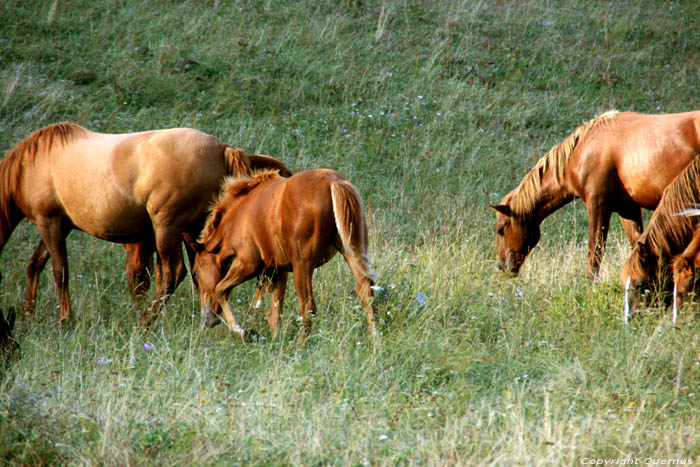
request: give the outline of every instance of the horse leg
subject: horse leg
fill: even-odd
[[[279,327],[279,319],[282,308],[285,295],[288,276],[288,272],[285,270],[276,270],[271,277],[271,282],[270,286],[272,295],[272,300],[269,308],[267,312],[267,321],[272,332],[273,338],[277,335]]]
[[[247,332],[238,324],[232,309],[227,299],[230,292],[234,287],[247,280],[256,273],[258,262],[254,261],[248,261],[241,255],[235,257],[226,274],[217,284],[214,292],[221,307],[224,319],[230,331],[243,339],[256,335],[254,331]]]
[[[138,301],[147,292],[150,286],[151,277],[153,274],[153,259],[154,247],[151,241],[138,242],[140,243],[124,244],[123,246],[126,251],[127,255],[125,266],[127,277],[127,283],[130,295],[133,301]]]
[[[312,318],[316,313],[316,305],[314,300],[312,287],[313,267],[306,262],[302,261],[292,265],[292,269],[296,291],[298,296],[299,306],[299,318],[303,325],[303,337],[301,333],[299,335],[300,340],[309,335],[312,327]]]
[[[192,282],[193,282],[195,289],[199,290],[198,289],[198,284],[194,277],[191,274],[194,264],[196,257],[196,252],[186,243],[188,242],[183,242],[188,261],[189,268]]]
[[[58,292],[60,311],[60,324],[65,325],[71,319],[72,313],[70,302],[68,269],[67,258],[67,252],[65,240],[67,232],[61,225],[60,219],[54,219],[40,218],[36,224],[43,241],[48,251],[51,258],[53,274]]]
[[[589,271],[596,279],[598,275],[607,237],[611,214],[610,209],[605,205],[605,201],[603,197],[594,197],[589,200],[587,206],[589,229],[589,250],[588,257]]]
[[[271,283],[273,279],[271,275],[267,277],[263,272],[258,278],[256,282],[256,286],[253,298],[251,304],[251,309],[258,310],[262,307],[264,295],[266,292],[270,292],[272,286]]]
[[[351,247],[342,252],[344,259],[352,271],[357,283],[356,293],[360,299],[363,308],[366,312],[369,330],[372,337],[376,337],[377,333],[376,328],[376,319],[373,304],[373,291],[371,287],[374,284],[370,274],[371,269],[365,257],[362,253]]]
[[[634,206],[625,210],[625,212],[620,214],[620,221],[626,236],[632,247],[634,245],[643,231],[643,225],[642,212],[640,206]]]
[[[158,253],[156,271],[156,277],[157,281],[156,294],[152,302],[151,306],[144,309],[139,324],[144,327],[148,327],[157,317],[163,307],[174,291],[177,285],[184,275],[185,271],[183,261],[180,237],[179,235],[172,234],[167,230],[163,230],[153,229],[156,233],[156,248]]]
[[[34,310],[39,278],[50,256],[47,250],[44,242],[41,239],[34,253],[30,260],[26,270],[27,276],[27,286],[23,308],[23,312],[31,314]]]

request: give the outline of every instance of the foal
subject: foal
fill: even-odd
[[[299,314],[307,337],[311,328],[311,318],[317,310],[312,291],[312,276],[315,269],[330,260],[339,251],[352,271],[357,282],[356,292],[366,312],[370,335],[376,336],[371,273],[367,257],[368,240],[366,222],[360,197],[354,186],[342,175],[332,170],[321,169],[297,173],[287,180],[274,171],[259,172],[249,178],[230,179],[226,181],[198,241],[188,234],[184,235],[185,241],[197,253],[192,272],[197,281],[203,315],[222,313],[231,331],[245,339],[247,333],[237,323],[227,299],[232,289],[239,284],[259,275],[269,278],[273,299],[266,318],[274,335],[278,332],[279,313],[283,304],[288,271],[292,271],[299,302]]]

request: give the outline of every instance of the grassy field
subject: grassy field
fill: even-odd
[[[599,282],[590,282],[586,270],[586,218],[578,200],[543,223],[543,238],[516,279],[495,271],[494,203],[515,186],[534,162],[581,123],[609,109],[659,113],[700,108],[700,3],[677,1],[386,1],[340,0],[325,2],[264,1],[0,1],[0,152],[5,153],[43,125],[66,119],[109,134],[179,126],[196,127],[248,152],[274,155],[295,171],[328,166],[346,175],[362,193],[370,225],[370,253],[386,295],[379,300],[381,340],[371,341],[348,267],[338,257],[316,272],[314,286],[320,310],[307,346],[296,344],[296,296],[290,286],[280,336],[271,340],[263,315],[245,313],[253,284],[242,285],[231,297],[239,320],[268,339],[242,345],[222,328],[202,328],[198,299],[189,278],[180,286],[162,318],[148,331],[136,326],[140,311],[127,295],[122,248],[74,231],[68,244],[74,322],[60,330],[52,275],[44,273],[35,315],[20,318],[15,332],[22,351],[0,371],[0,463],[12,465],[508,465],[575,465],[603,460],[700,462],[700,322],[690,308],[674,329],[667,309],[650,307],[628,328],[621,321],[623,293],[617,275],[630,249],[615,219]],[[24,221],[3,249],[0,308],[20,307],[26,282],[24,269],[39,238],[34,226]]]

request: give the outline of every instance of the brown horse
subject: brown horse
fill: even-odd
[[[312,272],[340,252],[351,269],[357,282],[356,291],[366,311],[370,334],[376,336],[371,273],[367,258],[368,235],[360,197],[354,186],[341,175],[333,170],[322,169],[298,173],[286,180],[273,171],[260,172],[251,178],[233,179],[223,186],[220,196],[210,215],[198,241],[188,235],[183,236],[196,253],[193,273],[196,277],[203,313],[222,313],[230,330],[242,338],[246,337],[246,332],[237,323],[227,299],[232,289],[237,285],[260,274],[269,279],[273,298],[266,317],[274,335],[277,331],[280,311],[283,305],[288,271],[292,270],[299,303],[299,315],[307,336],[311,327],[311,318],[317,310],[312,291]]]
[[[674,288],[678,294],[682,296],[690,291],[695,282],[696,272],[700,266],[700,225],[695,230],[689,243],[682,253],[674,257],[671,265],[673,273],[674,283]],[[700,211],[699,213],[693,215],[700,215]]]
[[[143,311],[140,322],[143,326],[150,324],[184,276],[186,269],[182,258],[181,236],[183,232],[198,233],[205,219],[208,205],[217,192],[222,178],[228,174],[248,174],[251,170],[250,159],[239,149],[231,148],[210,135],[188,128],[160,130],[129,134],[103,134],[90,131],[78,125],[66,122],[51,125],[37,132],[14,148],[0,164],[0,252],[16,226],[25,217],[36,226],[43,240],[30,263],[43,266],[50,255],[59,297],[62,324],[71,318],[65,238],[72,229],[78,229],[98,238],[121,243],[151,242],[157,253],[157,290],[152,306]],[[41,267],[33,267],[32,271],[40,271]]]
[[[653,214],[647,228],[634,246],[632,253],[622,268],[621,277],[626,293],[625,316],[635,311],[638,305],[642,290],[650,287],[656,282],[663,282],[665,278],[669,277],[674,267],[680,274],[685,260],[696,257],[700,238],[696,238],[700,221],[700,217],[683,215],[688,207],[700,202],[700,158],[695,158],[664,191],[660,202]],[[687,273],[676,275],[675,283],[687,292]],[[672,265],[677,261],[677,266]]]
[[[589,231],[588,271],[597,276],[604,249],[611,215],[614,211],[620,215],[623,228],[631,244],[638,238],[642,230],[641,208],[653,209],[659,203],[663,190],[700,152],[700,111],[676,114],[656,115],[609,111],[580,126],[560,144],[551,149],[522,180],[519,186],[504,197],[500,204],[491,207],[497,211],[497,268],[517,274],[528,254],[540,239],[540,223],[552,213],[576,198],[580,198],[586,205]]]
[[[127,256],[125,264],[128,291],[133,301],[139,301],[149,289],[151,279],[154,273],[153,256],[156,249],[152,238],[148,240],[136,243],[127,243],[123,244]],[[50,256],[42,239],[38,245],[27,267],[27,286],[23,308],[24,312],[32,312],[34,308],[39,278]],[[289,177],[293,174],[282,162],[267,155],[249,154],[247,156],[252,171],[267,169],[276,169],[283,177]],[[259,287],[256,291],[256,298],[263,294]],[[177,274],[184,274],[180,270]],[[207,322],[212,326],[212,321]]]

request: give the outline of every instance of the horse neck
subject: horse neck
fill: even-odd
[[[530,212],[526,217],[535,222],[540,223],[547,217],[570,202],[574,199],[574,195],[564,187],[557,181],[552,169],[549,169],[542,175],[537,193],[533,198],[532,208]]]

